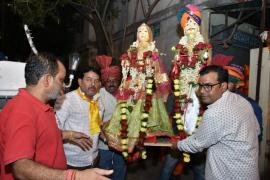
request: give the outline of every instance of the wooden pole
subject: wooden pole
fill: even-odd
[[[263,47],[263,43],[264,42],[260,41],[259,50],[258,62],[257,71],[257,77],[256,90],[256,94],[255,98],[256,102],[259,102],[260,96],[260,90],[261,78],[261,74],[262,58]],[[266,0],[262,0],[261,13],[260,31],[261,34],[264,30],[265,26],[265,22],[266,6]]]

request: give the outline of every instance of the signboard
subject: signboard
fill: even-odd
[[[251,49],[259,47],[260,40],[258,36],[244,32],[245,31],[236,30],[232,38],[232,45],[238,47],[244,48],[247,49]],[[228,38],[232,32],[233,28],[233,27],[229,29],[220,33],[214,37],[213,38],[212,40],[217,41],[222,41]],[[215,34],[215,33],[220,31],[225,28],[225,25],[215,25],[217,26],[212,26],[212,33],[210,34]]]

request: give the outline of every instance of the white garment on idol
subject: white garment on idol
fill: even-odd
[[[195,87],[191,87],[190,90],[189,97],[187,97],[192,99],[192,102],[189,102],[186,110],[184,114],[184,129],[186,133],[190,135],[195,131],[196,127],[197,120],[198,118],[200,105],[199,100],[196,94],[196,89]]]

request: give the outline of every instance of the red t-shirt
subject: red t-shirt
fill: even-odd
[[[46,105],[33,96],[24,89],[20,89],[19,94],[9,101],[0,113],[0,152],[1,174],[0,179],[2,180],[13,179],[11,172],[10,164],[20,159],[26,158],[55,169],[66,169],[66,159],[64,153],[61,133],[57,126],[53,109],[48,105]]]

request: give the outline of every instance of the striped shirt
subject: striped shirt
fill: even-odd
[[[207,107],[203,117],[203,120],[197,131],[192,135],[184,140],[178,142],[178,147],[180,151],[184,151],[194,153],[201,151],[208,147],[205,174],[205,178],[208,180],[230,180],[255,180],[259,179],[258,160],[258,134],[260,133],[259,126],[251,106],[249,102],[239,95],[227,91],[223,93],[222,97]]]

